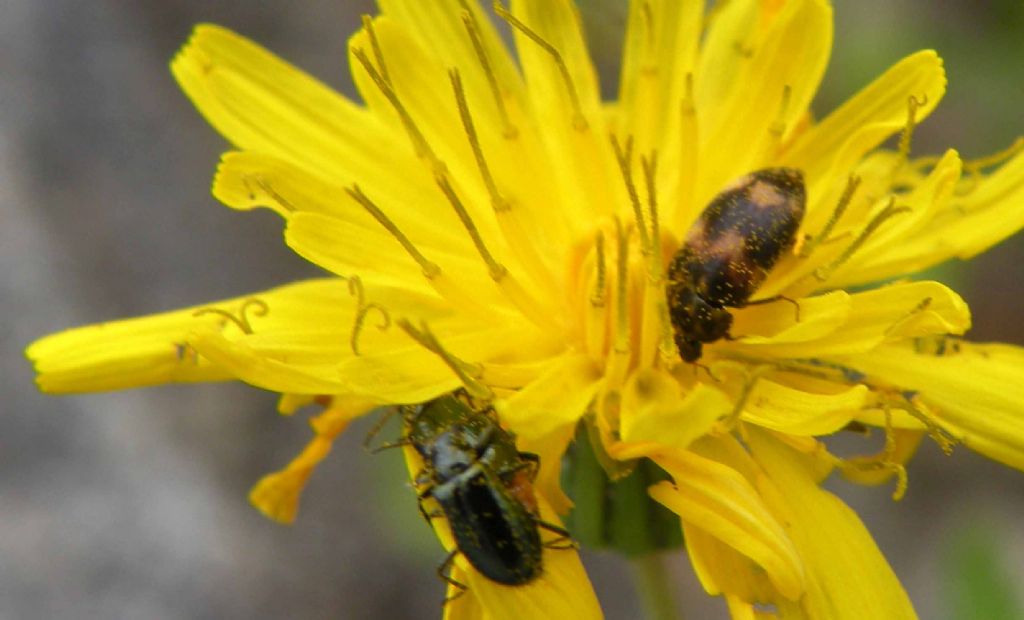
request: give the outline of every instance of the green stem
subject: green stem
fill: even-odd
[[[630,563],[633,570],[634,579],[644,616],[648,620],[682,620],[682,615],[673,593],[673,589],[664,562],[665,553],[649,553],[633,558]]]

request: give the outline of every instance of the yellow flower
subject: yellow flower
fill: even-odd
[[[632,2],[619,101],[603,104],[574,7],[568,0],[517,0],[496,10],[514,31],[517,66],[482,9],[464,0],[381,0],[383,16],[367,20],[349,44],[352,72],[365,104],[352,103],[244,38],[215,26],[200,26],[172,65],[173,74],[204,116],[237,148],[222,158],[212,192],[232,209],[271,208],[284,218],[286,241],[296,252],[336,275],[205,306],[71,330],[41,339],[27,349],[45,392],[97,391],[171,382],[236,379],[282,394],[280,409],[285,415],[316,400],[326,408],[313,422],[314,440],[289,466],[259,482],[250,499],[272,519],[294,520],[301,487],[350,420],[384,404],[425,402],[459,388],[493,402],[502,420],[543,463],[536,483],[544,518],[553,521],[571,505],[559,487],[559,461],[581,419],[587,420],[608,462],[650,458],[672,476],[649,494],[680,516],[690,560],[707,592],[725,597],[734,618],[913,618],[915,611],[857,515],[819,484],[833,471],[864,485],[896,480],[896,497],[907,487],[903,465],[926,435],[948,450],[958,443],[1018,469],[1024,468],[1024,352],[1012,346],[963,342],[971,317],[961,297],[940,283],[893,279],[955,257],[970,258],[1024,226],[1024,158],[1019,144],[992,158],[965,162],[952,149],[938,157],[911,158],[911,134],[944,95],[945,78],[940,59],[931,50],[910,55],[819,122],[808,113],[832,46],[831,8],[825,0],[734,0],[705,12],[703,0],[649,0]],[[674,346],[665,292],[667,264],[708,202],[731,180],[769,166],[799,169],[806,183],[807,201],[796,247],[773,267],[754,297],[785,300],[733,309],[732,337],[706,344],[698,366],[682,363]],[[446,609],[452,617],[594,617],[601,613],[574,551],[549,550],[543,577],[534,585],[510,588],[493,585],[458,558],[452,575],[471,589]],[[869,427],[881,428],[886,440],[880,453],[845,459],[832,455],[819,437]],[[899,132],[897,149],[879,146]],[[447,547],[452,538],[434,521]]]

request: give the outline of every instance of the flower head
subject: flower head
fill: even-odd
[[[281,413],[319,402],[312,442],[290,465],[256,484],[250,499],[269,517],[291,522],[305,480],[352,419],[384,405],[425,403],[456,390],[492,405],[522,450],[540,455],[536,484],[541,518],[554,521],[572,505],[558,484],[561,458],[582,420],[610,471],[649,458],[672,477],[649,488],[650,496],[680,516],[687,551],[707,592],[725,596],[734,617],[913,618],[912,605],[855,513],[819,485],[833,471],[867,485],[896,479],[896,497],[906,490],[905,462],[926,435],[948,450],[959,443],[1014,467],[1024,468],[1024,399],[1018,387],[1024,352],[1014,347],[963,341],[971,319],[963,299],[941,283],[895,279],[954,257],[969,258],[1024,226],[1024,160],[1019,143],[994,158],[964,162],[954,150],[935,157],[912,156],[912,132],[940,100],[946,84],[941,62],[931,50],[910,55],[819,122],[808,111],[832,47],[831,8],[825,0],[735,1],[704,11],[704,1],[633,1],[618,102],[603,103],[574,7],[569,0],[520,0],[494,9],[514,34],[517,64],[481,8],[466,0],[382,0],[383,15],[366,20],[349,45],[353,77],[365,104],[349,101],[244,38],[216,26],[201,26],[172,64],[172,72],[203,115],[236,147],[221,159],[212,191],[232,209],[267,207],[282,215],[287,245],[334,276],[151,317],[75,329],[42,339],[27,349],[46,392],[90,391],[181,381],[237,379],[281,394]],[[756,278],[733,280],[750,294],[714,299],[691,278],[672,271],[672,259],[698,242],[721,243],[690,261],[700,274],[720,276],[711,255],[753,260],[748,228],[709,236],[710,203],[747,174],[788,168],[787,185],[742,185],[757,206],[800,200],[772,257]],[[545,549],[543,574],[534,587],[496,587],[459,557],[451,574],[471,592],[449,606],[454,615],[517,609],[521,616],[600,613],[574,552]],[[712,303],[729,326],[681,357],[677,342],[694,342],[695,326],[680,321],[670,281]],[[880,452],[852,458],[834,456],[820,438],[847,429],[880,428],[886,440]],[[452,549],[451,533],[435,521],[440,537]],[[901,135],[895,149],[880,146],[893,134]]]

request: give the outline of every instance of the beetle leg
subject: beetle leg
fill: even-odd
[[[442,602],[442,607],[452,601],[462,596],[469,589],[466,585],[456,580],[449,575],[455,558],[459,552],[458,548],[450,552],[437,570],[437,575],[448,584],[456,588],[458,591],[451,596],[445,598]]]
[[[428,524],[435,518],[440,518],[445,516],[445,514],[442,510],[438,509],[428,512],[423,503],[422,498],[418,503],[418,508],[422,516]]]
[[[777,295],[770,297],[753,301],[749,301],[744,304],[744,307],[749,306],[773,303],[777,301],[785,301],[791,303],[795,309],[795,318],[796,322],[800,322],[801,319],[800,314],[801,309],[798,301],[782,295]]]
[[[389,408],[384,413],[368,432],[364,439],[362,444],[364,449],[368,450],[372,453],[376,453],[389,447],[394,447],[394,444],[387,444],[371,449],[370,445],[372,441],[394,414],[398,410],[395,408]]]
[[[521,469],[528,470],[528,478],[531,483],[535,481],[540,465],[540,456],[534,453],[524,452],[519,452],[518,456],[523,462],[512,471],[518,472]]]
[[[376,454],[385,450],[413,445],[411,440],[402,438],[402,439],[397,441],[384,443],[371,449],[368,445],[368,439],[364,444],[370,452],[372,454]]]
[[[421,514],[428,523],[434,519],[444,517],[445,515],[443,511],[438,509],[430,512],[427,512],[422,503],[418,505]]]
[[[544,547],[552,549],[574,549],[578,548],[578,544],[571,539],[571,533],[567,530],[557,525],[552,524],[537,518],[535,521],[538,527],[548,530],[559,535],[558,537],[543,543]]]
[[[418,487],[425,485],[429,487],[433,487],[429,483],[432,477],[429,471],[425,468],[422,468],[416,475],[413,480],[413,484]]]
[[[417,494],[417,502],[420,513],[427,522],[430,523],[432,519],[439,516],[443,516],[443,512],[439,511],[428,512],[424,507],[424,501],[429,498],[433,497],[432,493],[435,486],[431,485],[428,486]]]
[[[498,427],[495,425],[489,425],[481,435],[478,441],[479,446],[476,451],[477,458],[482,458],[490,445],[492,437]]]

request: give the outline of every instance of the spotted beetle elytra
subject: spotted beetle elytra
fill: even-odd
[[[466,586],[447,575],[456,556],[460,552],[478,572],[490,580],[505,585],[521,585],[531,582],[541,574],[543,548],[567,548],[572,546],[569,533],[561,527],[541,521],[533,487],[539,465],[539,456],[517,450],[514,435],[501,427],[492,408],[477,406],[465,393],[455,392],[418,405],[400,407],[403,424],[402,440],[396,445],[411,445],[423,460],[423,469],[416,477],[421,512],[427,520],[443,517],[447,519],[456,546],[439,568],[438,574],[448,583],[464,591]],[[558,538],[542,543],[539,528],[557,533]],[[435,500],[440,509],[430,513],[424,504],[430,499]]]
[[[734,181],[713,198],[689,230],[683,243],[670,262],[666,295],[676,345],[684,362],[694,362],[701,358],[703,345],[728,337],[733,318],[729,310],[776,299],[749,301],[783,253],[792,248],[805,211],[806,191],[802,172],[791,168],[769,168],[750,173]]]

